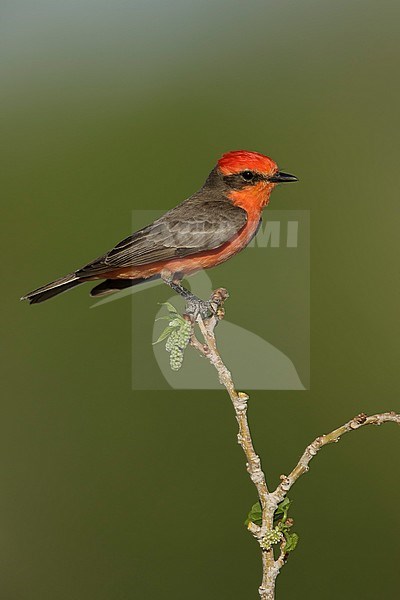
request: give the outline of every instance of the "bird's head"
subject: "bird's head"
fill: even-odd
[[[227,188],[227,195],[234,203],[245,207],[249,204],[256,204],[260,209],[268,203],[270,194],[273,189],[278,183],[293,182],[298,180],[296,176],[280,171],[277,164],[273,160],[266,156],[256,152],[238,150],[240,151],[232,151],[223,155],[218,162],[216,168],[219,174],[222,178]]]

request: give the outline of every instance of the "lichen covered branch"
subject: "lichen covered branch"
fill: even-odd
[[[248,529],[257,540],[261,548],[263,572],[259,593],[261,600],[274,600],[276,579],[290,552],[298,542],[296,534],[291,535],[297,539],[293,544],[287,533],[293,522],[287,518],[287,509],[290,503],[286,497],[287,493],[302,474],[308,471],[310,461],[323,446],[338,441],[343,434],[356,430],[365,425],[372,424],[379,425],[386,422],[394,422],[400,424],[400,414],[389,412],[367,416],[363,413],[328,434],[317,437],[305,450],[296,466],[288,476],[282,475],[280,485],[273,491],[269,491],[259,456],[255,451],[247,418],[248,394],[236,390],[231,374],[220,356],[215,339],[215,328],[224,315],[223,303],[229,296],[225,288],[219,288],[212,295],[209,302],[212,312],[211,316],[204,318],[199,314],[195,317],[191,313],[183,316],[191,324],[190,345],[207,358],[217,371],[220,383],[225,387],[231,399],[239,429],[237,439],[246,457],[248,473],[257,490],[261,512],[261,519],[248,519]],[[274,515],[283,510],[281,503],[286,503],[286,511],[282,520],[274,528]],[[199,340],[195,332],[196,323],[204,340]],[[275,560],[273,547],[279,545],[279,554]]]
[[[349,432],[354,431],[366,425],[380,425],[386,422],[394,422],[400,425],[400,414],[393,412],[386,412],[368,416],[362,413],[353,418],[348,422],[329,433],[318,437],[306,448],[300,459],[295,467],[288,476],[281,475],[281,482],[273,494],[279,502],[285,497],[287,493],[300,476],[309,470],[309,464],[312,459],[318,452],[325,445],[339,441],[342,435]]]
[[[272,547],[263,547],[263,541],[268,531],[272,531],[274,514],[277,504],[275,498],[269,493],[264,473],[261,467],[261,461],[254,448],[247,417],[247,405],[248,395],[236,390],[231,374],[222,360],[217,347],[214,330],[218,323],[224,317],[223,303],[228,297],[228,293],[223,287],[214,292],[210,300],[215,313],[205,320],[199,314],[196,320],[205,343],[200,342],[193,331],[190,341],[191,345],[208,359],[217,371],[220,383],[225,387],[231,399],[239,429],[237,439],[246,457],[248,473],[257,490],[260,504],[262,509],[262,522],[260,527],[254,523],[249,523],[249,529],[261,546],[263,563],[263,579],[259,591],[262,600],[272,600],[274,596],[275,581],[283,560],[275,561]]]

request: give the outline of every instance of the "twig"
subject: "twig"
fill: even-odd
[[[247,406],[248,394],[236,391],[231,374],[223,362],[217,348],[214,331],[217,324],[224,316],[222,305],[229,295],[225,289],[221,288],[214,292],[210,300],[217,313],[204,321],[199,315],[196,320],[206,344],[199,342],[193,331],[190,343],[194,347],[206,357],[217,370],[220,382],[226,389],[231,399],[234,409],[239,428],[237,439],[245,454],[247,462],[246,467],[251,479],[256,487],[262,511],[262,523],[260,527],[253,523],[249,524],[249,529],[261,545],[266,532],[272,530],[274,513],[278,504],[268,491],[268,489],[264,473],[261,467],[261,461],[254,448],[247,418]],[[272,548],[266,549],[262,547],[263,571],[263,579],[259,591],[262,600],[273,600],[274,594],[275,580],[280,567],[275,560]]]
[[[246,467],[252,481],[256,487],[262,511],[262,520],[261,527],[251,521],[248,526],[249,530],[257,540],[261,547],[263,572],[259,593],[261,600],[274,600],[276,579],[287,558],[286,548],[286,540],[282,537],[279,557],[275,560],[273,548],[264,543],[267,534],[272,532],[274,515],[278,505],[285,497],[288,491],[301,475],[308,471],[310,461],[324,445],[338,441],[343,434],[357,429],[364,425],[373,424],[379,425],[385,422],[392,421],[400,424],[400,415],[393,412],[382,413],[367,417],[364,413],[359,415],[347,423],[328,434],[318,437],[306,449],[296,466],[288,476],[281,475],[281,482],[274,492],[269,492],[260,459],[254,448],[247,417],[247,407],[248,395],[237,391],[230,372],[224,364],[217,348],[214,331],[217,324],[224,316],[223,303],[230,296],[224,288],[218,288],[211,297],[210,302],[216,314],[204,320],[198,315],[196,320],[205,343],[200,342],[196,336],[193,327],[190,344],[210,361],[217,371],[220,383],[225,387],[231,399],[234,409],[239,428],[237,439],[245,454],[247,463]]]
[[[365,425],[380,425],[386,422],[394,422],[400,425],[400,415],[393,412],[387,412],[368,416],[362,413],[352,419],[348,422],[329,433],[318,437],[306,448],[299,461],[295,467],[288,476],[281,475],[281,482],[273,494],[279,502],[283,500],[287,493],[300,476],[309,470],[309,464],[311,460],[323,446],[331,443],[338,442],[343,434],[356,430]]]

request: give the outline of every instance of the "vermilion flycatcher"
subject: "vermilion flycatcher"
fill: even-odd
[[[271,192],[278,183],[298,181],[296,177],[278,170],[277,164],[271,159],[259,153],[246,151],[234,151],[223,155],[199,191],[149,225],[129,236],[108,252],[74,272],[33,291],[22,297],[32,303],[38,303],[88,281],[100,279],[106,279],[91,290],[91,295],[96,296],[115,291],[150,280],[162,277],[171,287],[186,297],[189,293],[179,283],[182,278],[199,270],[215,266],[227,260],[246,247],[255,235],[261,222],[262,209],[268,204]]]

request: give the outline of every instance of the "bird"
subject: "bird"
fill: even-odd
[[[246,247],[256,234],[261,224],[262,211],[268,205],[271,193],[278,183],[299,181],[297,177],[279,170],[277,163],[267,156],[258,152],[235,150],[223,154],[207,178],[201,189],[150,224],[131,234],[106,253],[69,274],[24,295],[21,299],[33,304],[40,303],[57,295],[87,282],[103,280],[91,290],[91,296],[97,297],[160,278],[168,285],[187,300],[196,300],[202,302],[181,285],[182,279],[202,269],[212,268],[228,260]]]

